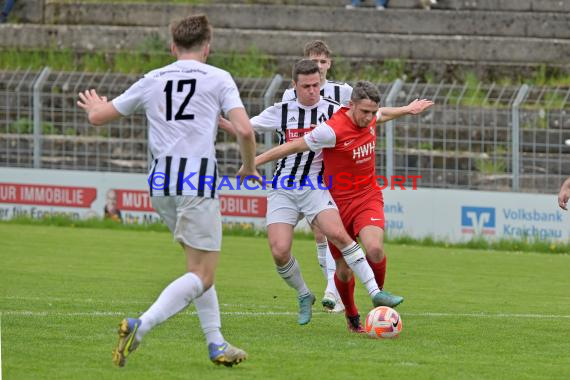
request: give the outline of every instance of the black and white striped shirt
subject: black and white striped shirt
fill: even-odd
[[[220,113],[243,107],[236,84],[229,73],[213,66],[193,60],[179,60],[171,64],[148,73],[112,102],[114,106],[122,115],[130,115],[138,109],[144,109],[149,123],[149,148],[153,158],[150,167],[148,182],[151,196],[165,196],[186,195],[216,198],[217,170],[215,144]]]
[[[295,99],[274,104],[259,115],[251,119],[252,126],[257,132],[268,131],[275,131],[279,136],[279,144],[300,138],[311,131],[311,125],[317,125],[327,120],[340,108],[340,104],[329,98],[321,97],[318,103],[312,106],[303,106]],[[312,183],[316,183],[318,175],[322,175],[322,151],[315,152],[311,151],[294,154],[279,160],[274,175],[274,180],[285,176],[289,178],[286,183],[289,186],[302,183],[305,178],[309,177]]]
[[[352,93],[352,87],[346,83],[340,82],[331,81],[327,80],[325,84],[321,88],[320,92],[321,96],[330,98],[334,100],[342,105],[347,105]],[[297,96],[294,88],[289,88],[283,93],[282,101],[285,101],[295,99]]]
[[[148,181],[150,190],[150,196],[165,196],[188,195],[211,198],[218,198],[216,190],[219,181],[218,176],[216,160],[204,157],[200,158],[191,158],[176,156],[163,156],[152,161]]]

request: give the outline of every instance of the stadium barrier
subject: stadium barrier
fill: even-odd
[[[430,237],[451,242],[465,241],[480,236],[486,239],[496,239],[566,241],[570,238],[569,215],[558,208],[556,196],[552,195],[420,188],[403,190],[396,186],[394,190],[384,189],[386,230],[390,236]],[[92,217],[103,217],[107,208],[110,217],[126,223],[159,223],[160,219],[152,208],[148,193],[147,176],[143,174],[34,169],[20,169],[0,168],[0,220],[7,220],[21,216],[36,218],[55,215],[64,215],[76,219],[86,219]],[[246,225],[259,229],[265,228],[265,215],[267,206],[266,191],[239,188],[233,178],[233,187],[220,189],[220,204],[224,223]],[[298,228],[307,230],[307,226],[304,220]]]
[[[402,106],[417,98],[433,99],[437,105],[423,115],[403,117],[379,128],[376,152],[377,175],[421,176],[420,187],[555,193],[564,179],[570,175],[569,147],[565,142],[570,140],[570,86],[538,87],[486,84],[470,81],[464,84],[404,82],[398,80],[392,83],[378,83],[383,105]],[[98,92],[112,99],[137,80],[139,76],[110,73],[58,72],[46,68],[41,70],[0,71],[0,167],[15,167],[145,173],[148,167],[147,122],[142,113],[101,127],[90,126],[83,111],[76,106],[78,91],[96,87]],[[271,104],[280,100],[283,92],[290,84],[290,80],[277,75],[272,78],[241,78],[235,79],[249,115],[256,115]],[[217,135],[216,151],[221,175],[234,176],[240,166],[239,149],[234,138],[221,131]],[[267,133],[258,136],[258,153],[263,152],[275,143],[275,137]],[[272,174],[272,167],[269,163],[260,172],[268,177]]]

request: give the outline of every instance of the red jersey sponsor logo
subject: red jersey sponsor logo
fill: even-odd
[[[353,149],[353,160],[359,160],[369,156],[373,155],[375,151],[375,141],[372,141],[372,142],[359,146]]]
[[[0,203],[6,203],[32,205],[40,205],[60,207],[90,208],[97,195],[97,189],[92,187],[58,186],[50,185],[28,184],[0,183]]]

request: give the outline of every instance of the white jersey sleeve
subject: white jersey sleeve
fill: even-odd
[[[271,131],[275,131],[281,129],[281,121],[278,114],[276,105],[267,108],[258,115],[250,119],[250,121],[254,129],[259,132]]]
[[[138,110],[144,107],[144,103],[145,83],[146,78],[141,78],[123,93],[119,96],[112,100],[113,105],[121,115],[125,116],[129,116]]]
[[[224,73],[225,75],[221,89],[220,94],[220,102],[222,110],[226,115],[230,110],[236,108],[244,108],[243,104],[240,97],[239,91],[235,82],[229,73]]]
[[[296,98],[296,94],[294,89],[292,88],[290,88],[284,91],[282,98],[282,101],[288,101],[292,100]]]
[[[320,150],[324,148],[333,148],[336,144],[336,135],[333,129],[329,125],[325,123],[321,123],[310,133],[304,136],[305,142],[309,147],[311,151],[316,151]]]
[[[350,100],[352,94],[353,88],[349,85],[345,83],[340,87],[340,101],[338,101],[342,104],[340,105],[347,106]]]

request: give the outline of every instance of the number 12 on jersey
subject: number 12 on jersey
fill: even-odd
[[[195,115],[193,114],[185,114],[184,112],[191,98],[195,92],[196,86],[196,79],[187,79],[183,80],[176,81],[176,93],[183,93],[185,89],[185,86],[189,85],[190,86],[180,107],[174,116],[174,120],[193,120]],[[173,80],[168,80],[164,89],[164,91],[166,94],[166,121],[172,121],[172,94],[173,90],[174,82]]]

